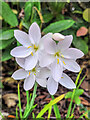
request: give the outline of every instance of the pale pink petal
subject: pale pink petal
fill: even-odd
[[[20,46],[18,47],[14,47],[16,48],[12,49],[10,54],[15,57],[20,58],[24,58],[30,55],[32,51],[32,49],[30,48],[22,47],[24,46]]]
[[[51,65],[51,73],[53,78],[57,83],[59,81],[62,75],[63,70],[63,66],[59,63],[61,62],[57,63],[57,60],[55,60]]]
[[[26,78],[28,76],[28,72],[23,69],[20,69],[16,71],[12,74],[12,78],[16,80],[20,80]]]
[[[52,38],[48,37],[44,40],[44,47],[46,52],[50,54],[55,54],[56,50],[56,46],[57,48],[56,43]]]
[[[74,48],[68,48],[70,49],[65,49],[67,50],[63,51],[63,53],[62,53],[65,58],[72,59],[76,59],[80,58],[84,56],[84,54],[81,50]]]
[[[24,87],[25,91],[27,91],[31,89],[34,85],[35,81],[35,75],[31,74],[30,76],[25,79],[24,83]]]
[[[64,73],[63,72],[61,79],[59,81],[60,84],[69,89],[73,89],[77,87],[76,86],[75,84],[69,76]]]
[[[38,61],[38,56],[35,52],[32,57],[32,55],[28,56],[25,60],[25,70],[32,70],[36,65]]]
[[[35,22],[30,26],[29,33],[29,37],[33,45],[34,44],[38,44],[40,40],[41,36],[41,32],[39,27],[37,23]]]
[[[72,35],[67,35],[69,36],[65,36],[65,39],[61,41],[59,41],[58,45],[58,49],[61,51],[63,51],[70,47],[71,43],[72,43],[73,37]]]
[[[43,51],[39,54],[39,64],[41,67],[45,67],[51,64],[52,63],[54,63],[52,62],[56,59],[55,58],[54,56]]]
[[[29,35],[26,33],[22,31],[18,30],[14,30],[14,35],[17,41],[23,45],[23,46],[27,47],[31,46],[31,43],[29,39]]]
[[[16,61],[19,66],[23,68],[24,68],[25,60],[25,58],[16,58]]]
[[[57,92],[58,86],[58,82],[57,82],[51,77],[50,77],[47,82],[47,86],[48,92],[52,95],[53,95]]]
[[[79,72],[80,71],[80,67],[75,60],[73,60],[61,58],[61,60],[63,64],[64,68],[68,69],[70,71],[75,72]]]

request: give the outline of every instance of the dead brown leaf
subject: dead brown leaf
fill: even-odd
[[[88,33],[88,29],[86,27],[82,27],[77,31],[76,35],[77,37],[84,36]]]
[[[3,95],[3,100],[4,98],[5,103],[8,107],[8,108],[12,107],[16,105],[16,101],[18,101],[18,95],[13,93],[11,94],[7,94]]]

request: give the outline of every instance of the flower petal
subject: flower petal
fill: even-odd
[[[24,83],[24,87],[25,91],[27,91],[31,89],[34,85],[35,81],[35,75],[31,74],[30,76],[25,79]]]
[[[20,69],[16,71],[12,74],[12,78],[16,80],[18,80],[26,78],[28,76],[28,72],[23,69]]]
[[[33,69],[36,65],[38,61],[38,56],[35,52],[32,57],[32,55],[28,56],[25,60],[25,70],[29,70]]]
[[[69,76],[64,73],[63,72],[61,79],[59,81],[60,84],[69,89],[73,89],[77,87],[76,86],[75,84]]]
[[[31,46],[31,41],[30,43],[29,35],[26,33],[22,31],[18,30],[14,30],[14,35],[18,42],[22,44],[24,47],[28,47]]]
[[[62,75],[63,69],[63,67],[60,63],[60,61],[58,65],[56,59],[55,62],[54,61],[51,65],[51,73],[53,78],[57,83],[59,81]]]
[[[42,50],[44,49],[44,42],[45,42],[47,37],[52,38],[52,33],[47,33],[49,34],[44,35],[41,39],[39,43],[39,47],[41,51]]]
[[[48,37],[44,40],[44,47],[46,52],[50,54],[54,54],[56,51],[56,44],[54,40],[52,38]]]
[[[52,37],[54,40],[59,41],[66,39],[65,38],[65,36],[59,33],[54,33]]]
[[[70,71],[75,72],[79,72],[80,71],[80,67],[75,60],[65,59],[66,58],[61,58],[61,60],[63,64],[64,68],[68,69]]]
[[[47,82],[47,88],[50,94],[53,95],[57,92],[58,86],[58,82],[57,82],[51,77],[50,77]]]
[[[80,58],[84,56],[84,54],[81,50],[74,48],[70,48],[64,51],[62,52],[64,53],[62,53],[65,58],[72,59],[76,59]]]
[[[47,79],[50,75],[50,70],[47,68],[41,68],[36,77],[36,80],[40,86],[45,87],[46,87],[47,83]]]
[[[23,47],[24,46],[20,46],[18,47],[14,47],[16,48],[12,49],[10,54],[15,57],[20,58],[24,58],[30,55],[32,51],[32,49]]]
[[[41,36],[41,32],[39,27],[37,23],[35,22],[30,26],[29,31],[29,36],[32,43],[33,44],[38,44],[40,40]]]
[[[24,68],[25,60],[25,58],[16,58],[16,61],[19,66],[23,68]]]
[[[58,45],[58,49],[61,51],[65,50],[70,47],[71,43],[72,43],[73,37],[72,35],[67,35],[69,36],[65,36],[65,39],[61,41],[59,41]]]
[[[39,54],[39,64],[41,67],[45,67],[51,64],[52,63],[54,63],[52,62],[56,59],[55,58],[54,56],[43,51]]]

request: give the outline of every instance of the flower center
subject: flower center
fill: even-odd
[[[36,74],[36,69],[34,68],[33,67],[32,71],[34,74],[35,76]]]
[[[60,57],[60,56],[59,52],[56,52],[54,56],[57,57],[55,56],[59,57]]]
[[[37,51],[39,47],[34,44],[34,48],[35,52]]]

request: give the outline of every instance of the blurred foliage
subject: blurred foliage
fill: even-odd
[[[78,29],[79,31],[80,27],[86,27],[88,30],[88,22],[90,22],[89,18],[87,18],[88,14],[88,11],[90,11],[89,6],[87,3],[81,3],[59,2],[30,2],[30,0],[27,0],[29,1],[25,3],[23,2],[1,2],[1,0],[0,1],[0,9],[3,8],[0,11],[0,20],[2,23],[2,31],[0,28],[0,51],[1,49],[3,54],[2,57],[2,61],[7,61],[5,60],[11,59],[10,50],[16,46],[18,46],[20,45],[16,40],[14,37],[14,30],[17,29],[24,30],[22,31],[28,32],[28,30],[30,26],[33,22],[37,22],[40,25],[42,32],[43,35],[49,32],[55,33],[56,32],[60,32],[61,34],[68,35],[72,34],[74,39],[73,40],[72,46],[73,46],[81,50],[86,54],[88,53],[88,34],[87,34],[84,36],[77,37],[76,34]]]

